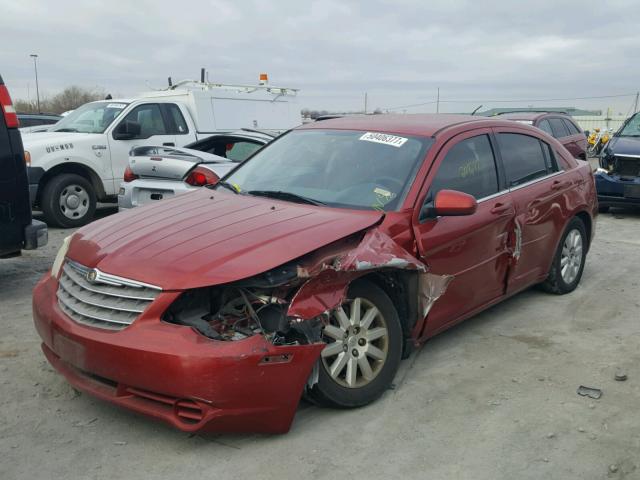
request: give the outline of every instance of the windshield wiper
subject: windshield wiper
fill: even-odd
[[[226,188],[236,194],[240,193],[239,192],[236,188],[235,186],[228,182],[222,181],[220,181],[215,184],[211,185],[207,185],[205,186],[206,188],[215,189],[219,186],[225,187]]]
[[[61,129],[56,129],[52,131],[59,132],[78,132],[78,130],[74,128],[59,128]]]
[[[271,198],[294,201],[295,202],[304,203],[318,206],[319,205],[327,205],[319,200],[314,199],[290,192],[269,190],[253,190],[246,193],[256,196],[261,196]]]

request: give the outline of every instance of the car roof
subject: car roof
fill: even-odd
[[[512,126],[513,122],[502,118],[452,114],[375,114],[373,115],[349,116],[324,120],[320,122],[308,123],[296,128],[296,130],[335,129],[384,132],[418,136],[432,137],[443,131],[455,126],[460,126],[468,124],[478,124],[478,126]]]
[[[540,111],[536,112],[511,112],[503,113],[498,116],[501,118],[506,118],[512,120],[529,120],[534,121],[546,116],[554,116],[566,118],[571,119],[571,116],[564,112],[546,111]]]

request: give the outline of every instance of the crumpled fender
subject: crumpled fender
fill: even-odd
[[[448,275],[438,275],[430,273],[427,265],[416,258],[378,228],[370,229],[355,247],[345,246],[344,250],[333,256],[327,256],[313,264],[300,268],[300,276],[310,277],[295,294],[289,306],[287,316],[305,319],[310,319],[329,312],[344,303],[350,283],[356,279],[374,271],[386,269],[415,270],[419,272],[419,306],[424,319],[436,301],[443,293],[454,276]]]

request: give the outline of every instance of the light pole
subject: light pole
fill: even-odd
[[[41,113],[40,105],[39,92],[38,76],[37,67],[37,61],[38,55],[36,54],[30,54],[30,57],[32,57],[34,61],[35,79],[36,83],[37,103],[38,113]]]

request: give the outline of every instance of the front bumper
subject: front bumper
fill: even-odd
[[[118,198],[118,204],[119,210],[126,210],[172,197],[178,195],[197,190],[197,187],[193,187],[180,180],[159,180],[145,178],[126,182],[122,182],[119,189]]]
[[[599,170],[594,174],[598,198],[598,204],[605,207],[610,206],[615,207],[636,206],[640,206],[640,177],[621,177],[615,174],[609,174]]]
[[[168,423],[183,431],[249,432],[286,433],[289,429],[305,384],[325,344],[275,346],[258,335],[239,341],[216,341],[203,337],[190,328],[161,322],[160,316],[178,296],[179,292],[163,292],[131,326],[116,332],[80,325],[69,318],[59,309],[56,297],[58,282],[48,274],[36,285],[33,294],[33,312],[35,327],[43,341],[42,348],[49,362],[75,387],[99,398]]]

